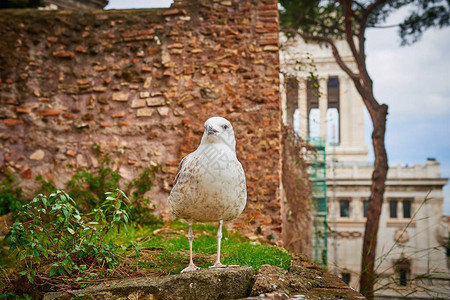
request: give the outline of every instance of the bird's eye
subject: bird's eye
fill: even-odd
[[[227,125],[223,125],[223,129],[225,130],[228,129],[229,126]]]

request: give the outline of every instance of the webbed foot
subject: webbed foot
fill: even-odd
[[[217,262],[213,265],[208,267],[212,269],[218,268],[216,269],[223,268],[233,268],[240,267],[240,265],[225,265],[219,262],[218,264]]]
[[[181,271],[181,273],[193,271],[200,270],[200,268],[193,264],[191,265],[190,265]]]

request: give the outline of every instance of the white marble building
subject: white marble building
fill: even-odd
[[[368,160],[368,150],[364,137],[364,105],[361,98],[350,79],[335,62],[330,49],[296,39],[289,40],[280,33],[281,50],[280,54],[283,119],[286,124],[292,124],[301,137],[319,137],[326,141],[327,175],[328,224],[332,231],[328,235],[328,268],[339,275],[354,288],[358,288],[358,274],[361,268],[361,253],[365,222],[365,211],[370,192],[371,177],[373,166]],[[390,166],[386,187],[378,236],[377,255],[377,273],[379,277],[376,288],[376,296],[382,298],[396,298],[405,295],[416,298],[450,297],[450,280],[446,244],[448,237],[447,219],[443,217],[443,188],[449,180],[441,177],[439,162],[430,159],[421,165],[407,166]],[[338,42],[337,45],[344,61],[352,68],[356,67],[344,42]],[[317,81],[309,79],[310,71],[317,75]],[[318,81],[319,87],[311,84]]]

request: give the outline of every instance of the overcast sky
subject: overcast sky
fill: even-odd
[[[375,97],[379,102],[388,104],[389,108],[386,137],[386,144],[390,166],[403,165],[423,164],[427,158],[436,158],[441,164],[441,175],[446,178],[450,177],[450,40],[450,28],[426,30],[420,41],[410,46],[400,47],[400,40],[396,28],[390,29],[369,29],[366,36],[367,62],[368,70],[373,80]],[[444,207],[446,215],[450,215],[450,186],[444,187],[445,201]],[[366,142],[371,150],[371,121],[366,117]],[[400,12],[387,20],[386,24],[397,24],[402,18],[405,12]]]
[[[450,28],[440,29],[431,29],[425,32],[420,41],[410,46],[400,47],[400,41],[396,28],[389,29],[370,29],[367,33],[366,46],[368,70],[374,82],[374,88],[375,96],[380,103],[385,103],[389,105],[389,111],[386,138],[386,143],[390,166],[403,165],[424,164],[427,158],[436,158],[441,164],[441,172],[443,177],[450,178],[450,32]],[[110,0],[106,9],[169,7],[173,0]],[[366,115],[366,144],[371,149],[371,121]],[[450,188],[448,185],[444,190],[446,200],[444,206],[446,215],[450,215]],[[397,24],[405,14],[404,10],[392,16],[387,20],[386,24]],[[373,159],[372,152],[369,159]]]

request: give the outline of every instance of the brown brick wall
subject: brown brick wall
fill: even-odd
[[[167,211],[167,199],[179,160],[198,146],[206,119],[217,114],[232,121],[237,137],[237,152],[246,172],[248,188],[248,206],[235,224],[250,232],[260,225],[264,225],[263,235],[279,234],[281,222],[280,215],[280,153],[281,149],[278,42],[278,13],[276,0],[222,1],[198,1],[178,1],[169,9],[106,11],[64,11],[0,10],[0,125],[1,171],[15,173],[19,183],[29,195],[37,185],[34,178],[37,174],[53,180],[62,188],[75,170],[67,165],[95,168],[99,165],[92,151],[92,144],[98,144],[103,151],[110,153],[115,167],[126,180],[134,178],[141,170],[154,164],[162,166],[150,195],[154,202],[158,204],[157,211],[165,215]]]

